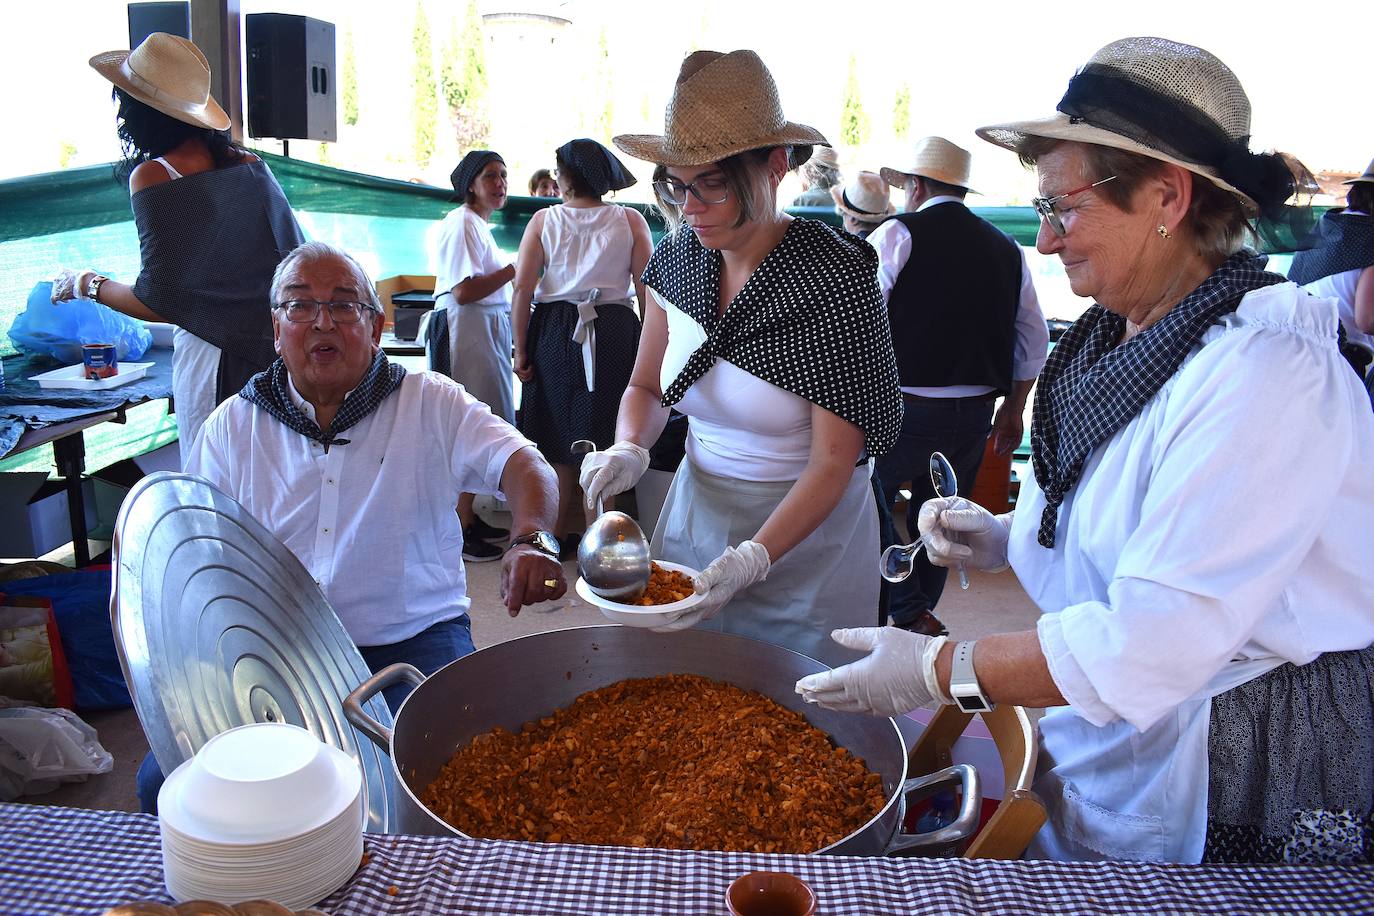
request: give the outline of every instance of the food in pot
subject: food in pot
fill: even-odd
[[[694,592],[694,584],[690,577],[680,572],[666,569],[657,563],[651,563],[650,579],[644,591],[639,597],[627,603],[638,606],[653,606],[673,603],[691,596]]]
[[[420,797],[423,805],[469,836],[589,844],[793,853],[814,853],[865,826],[887,801],[880,777],[798,714],[757,693],[692,674],[672,675],[626,680],[581,695],[570,706],[523,726],[517,735],[499,727],[458,750]]]

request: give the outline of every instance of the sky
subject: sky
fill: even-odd
[[[917,137],[940,134],[974,152],[973,187],[986,193],[988,202],[1023,201],[1034,193],[1034,181],[1010,155],[973,136],[979,125],[1050,114],[1076,68],[1107,42],[1128,35],[1158,35],[1206,47],[1234,69],[1253,102],[1252,148],[1292,151],[1313,170],[1362,171],[1374,153],[1366,58],[1337,44],[1343,25],[1365,19],[1369,2],[1317,2],[1303,6],[1254,3],[1241,12],[1229,5],[1167,0],[1125,3],[1058,0],[1038,3],[968,2],[938,8],[893,0],[785,5],[754,0],[714,0],[673,6],[632,0],[548,0],[522,3],[481,1],[483,11],[520,9],[556,15],[572,22],[560,34],[561,57],[530,45],[493,62],[494,126],[516,149],[506,158],[522,168],[546,163],[553,148],[585,127],[586,110],[610,101],[615,132],[661,132],[663,110],[683,55],[693,48],[756,49],[775,76],[787,118],[815,126],[837,143],[844,83],[852,55],[873,131],[864,148],[839,150],[845,171],[904,165]],[[85,64],[89,55],[128,45],[125,4],[114,0],[3,0],[0,4],[0,76],[20,128],[0,152],[0,178],[108,161],[117,155],[108,85]],[[416,2],[423,2],[441,46],[448,19],[463,8],[462,0],[240,0],[242,13],[274,11],[312,15],[352,31],[358,52],[364,120],[331,151],[293,142],[292,153],[398,177],[444,183],[458,150],[446,148],[424,169],[408,161],[410,41]],[[892,101],[903,84],[911,90],[911,131],[904,141],[891,135]],[[603,40],[611,63],[597,68],[590,58]]]

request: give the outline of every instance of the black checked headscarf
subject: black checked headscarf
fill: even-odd
[[[1037,538],[1043,547],[1054,547],[1058,510],[1069,490],[1076,484],[1088,455],[1134,417],[1176,371],[1209,326],[1237,308],[1243,296],[1250,291],[1286,281],[1283,276],[1263,270],[1268,258],[1244,251],[1232,255],[1205,281],[1153,325],[1119,346],[1127,319],[1094,303],[1070,328],[1052,350],[1038,380],[1031,431],[1032,457],[1036,480],[1046,497]]]
[[[1304,285],[1331,275],[1374,265],[1374,216],[1337,211],[1327,211],[1310,239],[1303,243],[1306,248],[1295,255],[1288,271],[1288,278],[1299,284]]]
[[[583,138],[570,141],[556,150],[556,159],[566,167],[575,170],[581,177],[588,190],[599,197],[612,190],[620,190],[634,185],[637,180],[625,168],[618,158],[600,143],[590,139]]]
[[[252,377],[239,394],[292,430],[323,445],[326,451],[333,445],[346,445],[351,440],[339,438],[340,434],[360,422],[376,410],[402,383],[407,371],[402,366],[390,363],[383,352],[378,349],[366,374],[360,384],[348,394],[334,417],[329,431],[325,432],[296,406],[289,393],[287,368],[280,357],[266,370]]]
[[[642,280],[706,329],[707,337],[663,394],[662,405],[671,407],[721,358],[745,371],[830,411],[864,430],[868,455],[881,456],[895,443],[901,425],[902,403],[889,327],[876,276],[877,255],[871,246],[850,234],[815,220],[793,219],[779,245],[763,259],[723,315],[717,318],[722,254],[704,247],[688,228],[664,237],[650,258]]]

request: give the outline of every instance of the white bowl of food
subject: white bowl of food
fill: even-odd
[[[583,600],[599,609],[608,620],[626,626],[648,628],[666,625],[701,602],[705,595],[695,593],[691,584],[698,571],[687,566],[655,559],[649,587],[639,601],[653,601],[660,598],[661,603],[622,603],[597,595],[581,576],[575,583],[575,591]],[[671,595],[684,595],[673,600]]]

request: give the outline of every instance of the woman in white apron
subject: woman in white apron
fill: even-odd
[[[778,211],[777,186],[787,172],[825,140],[815,129],[784,120],[771,76],[755,53],[701,51],[685,59],[670,105],[666,136],[618,136],[614,142],[624,152],[656,164],[653,189],[670,226],[643,273],[650,293],[635,368],[619,410],[616,445],[585,459],[580,480],[589,500],[629,489],[649,465],[647,448],[657,439],[673,406],[689,417],[686,455],[667,497],[652,543],[654,556],[702,570],[695,583],[706,598],[667,628],[704,627],[755,637],[834,663],[854,657],[826,638],[832,628],[870,622],[878,599],[876,510],[870,487],[869,457],[889,449],[897,434],[901,410],[894,358],[876,276],[876,254],[865,244],[818,221],[791,218]]]
[[[996,702],[1052,707],[1040,723],[1042,751],[1035,789],[1050,816],[1026,855],[1033,858],[1211,862],[1367,862],[1374,858],[1370,815],[1374,784],[1374,569],[1368,549],[1374,485],[1366,464],[1374,449],[1374,422],[1360,385],[1339,354],[1337,304],[1305,294],[1241,244],[1251,217],[1261,230],[1298,212],[1284,206],[1300,180],[1283,156],[1248,152],[1250,104],[1232,71],[1205,50],[1157,38],[1131,38],[1108,44],[1074,77],[1054,116],[980,129],[983,138],[1014,150],[1038,171],[1039,251],[1060,256],[1074,292],[1096,301],[1057,344],[1038,380],[1032,432],[1034,478],[1023,483],[1016,511],[997,517],[963,499],[927,501],[917,520],[933,563],[995,570],[1011,566],[1043,613],[1035,630],[956,644],[897,630],[837,633],[840,643],[875,650],[859,663],[799,681],[798,690],[823,706],[888,714],[939,701],[978,711]]]

